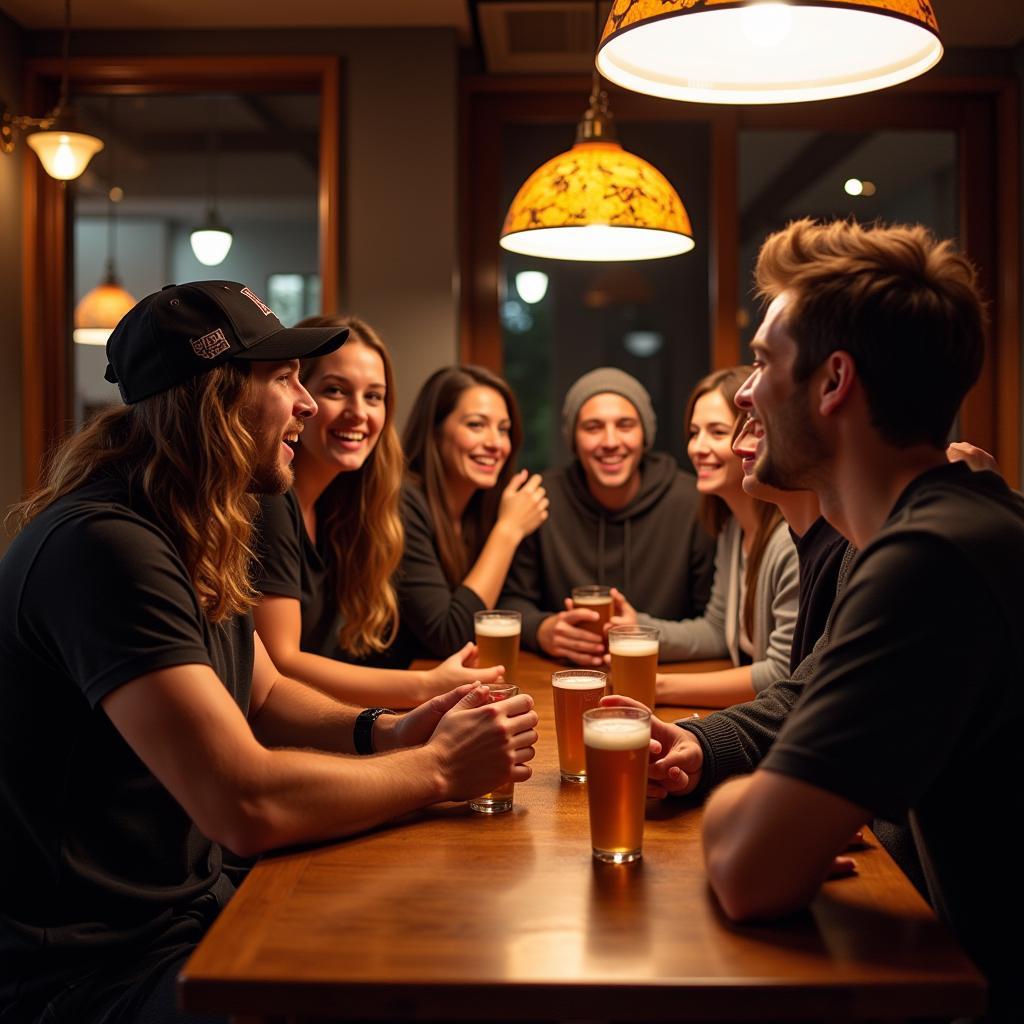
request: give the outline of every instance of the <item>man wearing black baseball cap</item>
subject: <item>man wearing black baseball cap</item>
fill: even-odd
[[[264,301],[242,284],[217,281],[170,286],[144,299],[122,320],[109,339],[107,379],[117,383],[126,405],[104,411],[54,453],[41,489],[12,511],[20,531],[0,565],[0,922],[0,1021],[64,1022],[174,1021],[173,984],[178,968],[234,890],[222,869],[221,845],[241,855],[348,834],[435,801],[468,798],[508,779],[528,779],[536,719],[528,696],[491,704],[485,689],[465,686],[401,716],[348,707],[277,673],[253,631],[249,577],[255,492],[282,490],[291,482],[292,445],[317,406],[298,380],[299,358],[328,354],[344,342],[347,331],[330,328],[284,328]],[[385,755],[366,761],[336,755],[377,751]]]

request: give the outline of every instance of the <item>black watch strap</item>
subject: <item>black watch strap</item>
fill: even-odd
[[[384,714],[397,714],[393,710],[381,707],[364,709],[356,718],[354,727],[353,740],[356,753],[360,755],[369,755],[375,752],[372,738],[373,728],[377,718]]]

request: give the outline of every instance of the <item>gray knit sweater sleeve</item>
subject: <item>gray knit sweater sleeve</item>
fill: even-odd
[[[681,620],[658,619],[643,613],[638,614],[639,624],[657,626],[660,630],[659,661],[675,661],[728,657],[729,653],[726,640],[725,625],[727,594],[730,581],[730,563],[732,555],[733,536],[739,532],[734,520],[730,522],[718,537],[715,556],[714,577],[709,601],[700,617]]]
[[[751,681],[755,693],[760,693],[777,681],[790,676],[790,655],[798,607],[799,587],[799,568],[798,555],[787,525],[784,521],[779,523],[766,546],[756,585],[754,614],[755,626],[754,632],[755,654],[751,670]]]

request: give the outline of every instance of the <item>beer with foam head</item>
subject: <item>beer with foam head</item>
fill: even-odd
[[[517,680],[519,648],[521,629],[521,614],[517,611],[495,610],[476,612],[474,618],[475,638],[478,649],[478,666],[483,669],[500,665],[504,665],[506,682],[512,683]]]
[[[552,678],[554,711],[561,780],[571,782],[584,782],[586,778],[586,769],[582,727],[583,712],[597,706],[605,691],[607,677],[605,673],[597,670],[571,669],[553,673]]]
[[[594,633],[603,643],[605,639],[605,627],[611,619],[613,605],[610,588],[606,586],[591,585],[572,588],[572,600],[575,608],[583,608],[599,613],[597,621],[589,620],[579,623],[579,627]]]
[[[494,814],[501,813],[511,810],[513,804],[514,790],[514,782],[510,781],[501,785],[492,791],[470,800],[469,805],[472,811],[485,814]],[[489,687],[491,695],[494,700],[501,700],[517,695],[519,691],[517,686],[497,684]]]
[[[659,645],[659,630],[654,626],[615,626],[608,633],[609,652],[611,657],[611,689],[613,693],[632,697],[651,709],[655,706],[656,694],[656,680]]]
[[[583,725],[592,849],[593,856],[599,860],[621,864],[641,858],[644,815],[646,799],[648,757],[650,737],[650,712],[641,709],[622,707],[601,707],[584,712]]]

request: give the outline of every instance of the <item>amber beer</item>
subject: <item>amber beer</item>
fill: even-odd
[[[513,805],[514,783],[509,781],[495,790],[470,800],[469,805],[471,810],[483,814],[496,814],[510,811]],[[491,695],[494,700],[501,700],[518,694],[518,687],[514,685],[493,685],[489,687]]]
[[[605,635],[605,627],[611,619],[613,605],[610,587],[595,585],[572,588],[572,599],[574,608],[583,608],[597,612],[599,617],[597,621],[589,620],[579,623],[579,627],[596,634],[604,643]]]
[[[625,863],[641,859],[647,780],[648,753],[650,740],[650,711],[631,707],[599,707],[583,713],[583,734],[585,749],[589,811],[593,857],[601,861]]]
[[[476,644],[478,648],[478,666],[483,669],[501,665],[505,667],[505,681],[512,683],[518,679],[518,661],[521,627],[521,614],[517,611],[493,610],[476,612],[474,618]]]
[[[607,677],[604,672],[595,670],[572,669],[554,672],[552,676],[553,697],[561,779],[568,782],[579,783],[586,781],[585,753],[583,745],[582,722],[583,712],[597,706],[605,691]]]
[[[651,626],[617,626],[608,631],[608,639],[611,667],[611,692],[634,698],[649,708],[654,708],[656,699],[656,680],[659,645],[659,629]]]

